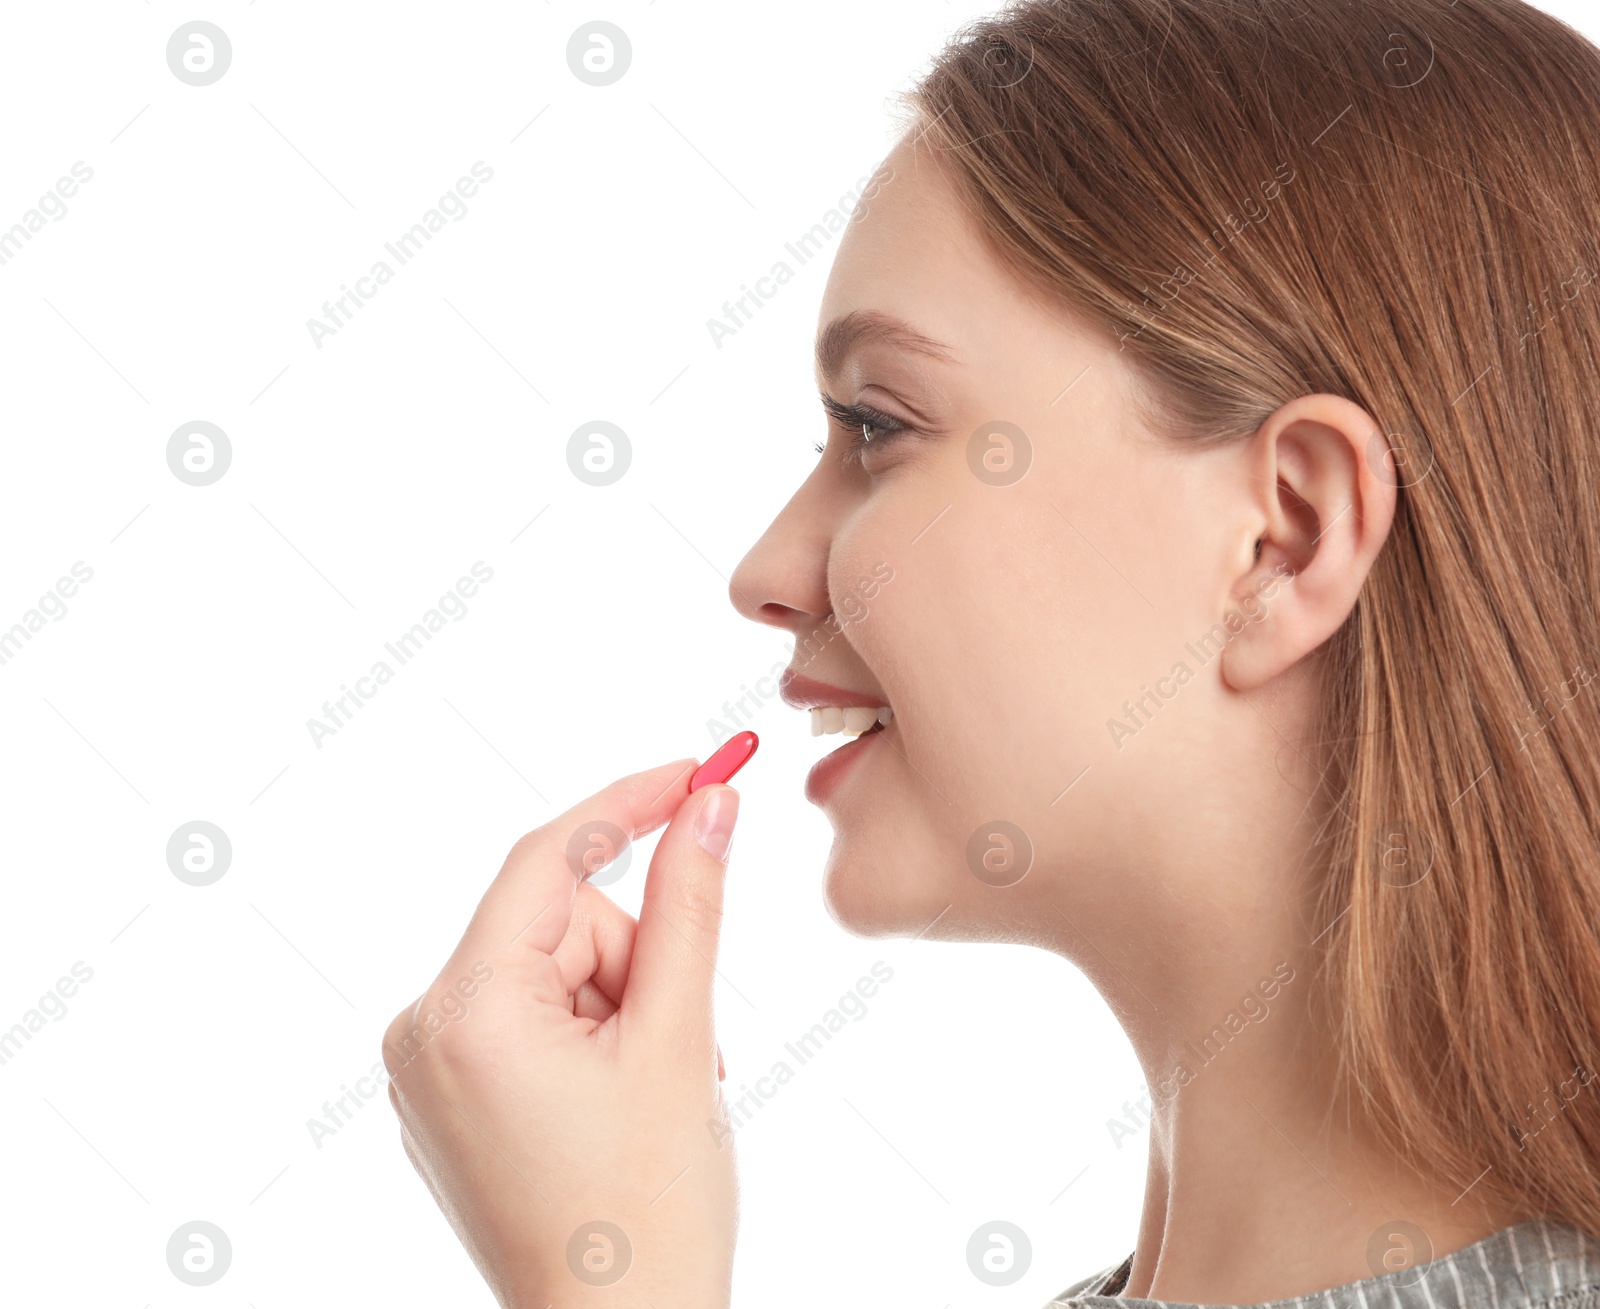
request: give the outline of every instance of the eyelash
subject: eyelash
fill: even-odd
[[[890,416],[863,404],[844,405],[824,395],[821,404],[832,418],[854,436],[846,454],[846,461],[859,463],[862,453],[869,446],[877,447],[892,441],[897,435],[907,430],[907,426]],[[870,442],[861,435],[863,424],[878,430]],[[821,454],[825,448],[822,443],[815,443],[814,449]]]

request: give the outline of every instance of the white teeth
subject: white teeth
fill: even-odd
[[[848,707],[843,710],[844,732],[858,734],[873,726],[876,721],[876,710],[869,707]]]
[[[812,736],[841,733],[857,735],[865,732],[878,723],[887,726],[892,720],[893,712],[891,707],[852,706],[847,708],[835,707],[822,707],[810,709]]]

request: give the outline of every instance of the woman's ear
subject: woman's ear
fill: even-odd
[[[1329,393],[1297,397],[1274,412],[1251,437],[1244,465],[1251,507],[1246,519],[1248,536],[1239,543],[1241,565],[1224,620],[1230,634],[1222,662],[1222,678],[1234,690],[1247,691],[1267,683],[1319,647],[1344,623],[1392,525],[1398,480],[1391,448],[1377,423],[1361,406]]]

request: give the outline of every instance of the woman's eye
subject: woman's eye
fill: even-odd
[[[866,450],[879,448],[907,429],[899,421],[868,406],[859,404],[844,405],[824,395],[823,404],[828,413],[851,436],[845,456],[846,463],[859,463]],[[817,445],[819,453],[825,447]]]
[[[902,432],[906,430],[903,425],[882,415],[869,414],[854,422],[851,442],[846,454],[847,459],[858,464],[867,451],[879,449],[890,443]]]

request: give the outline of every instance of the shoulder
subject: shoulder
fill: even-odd
[[[1442,1309],[1446,1306],[1484,1306],[1488,1309],[1600,1309],[1600,1238],[1580,1228],[1550,1217],[1526,1219],[1432,1260],[1323,1292],[1324,1302],[1333,1309],[1363,1309],[1370,1304],[1388,1304],[1393,1309]],[[1302,1301],[1281,1301],[1251,1309],[1288,1309]]]
[[[1583,1309],[1600,1305],[1600,1237],[1564,1222],[1541,1218],[1519,1223],[1458,1254],[1477,1253],[1475,1272],[1495,1291],[1500,1292],[1502,1309],[1509,1304],[1534,1309]]]
[[[1554,1219],[1539,1218],[1523,1221],[1437,1259],[1321,1292],[1321,1305],[1329,1309],[1365,1309],[1383,1303],[1393,1309],[1438,1309],[1445,1305],[1487,1306],[1491,1309],[1600,1309],[1600,1236]],[[1065,1288],[1043,1309],[1093,1309],[1097,1306],[1154,1306],[1160,1302],[1107,1297],[1107,1286],[1120,1286],[1127,1259]],[[1306,1309],[1312,1295],[1246,1307],[1250,1309]]]

